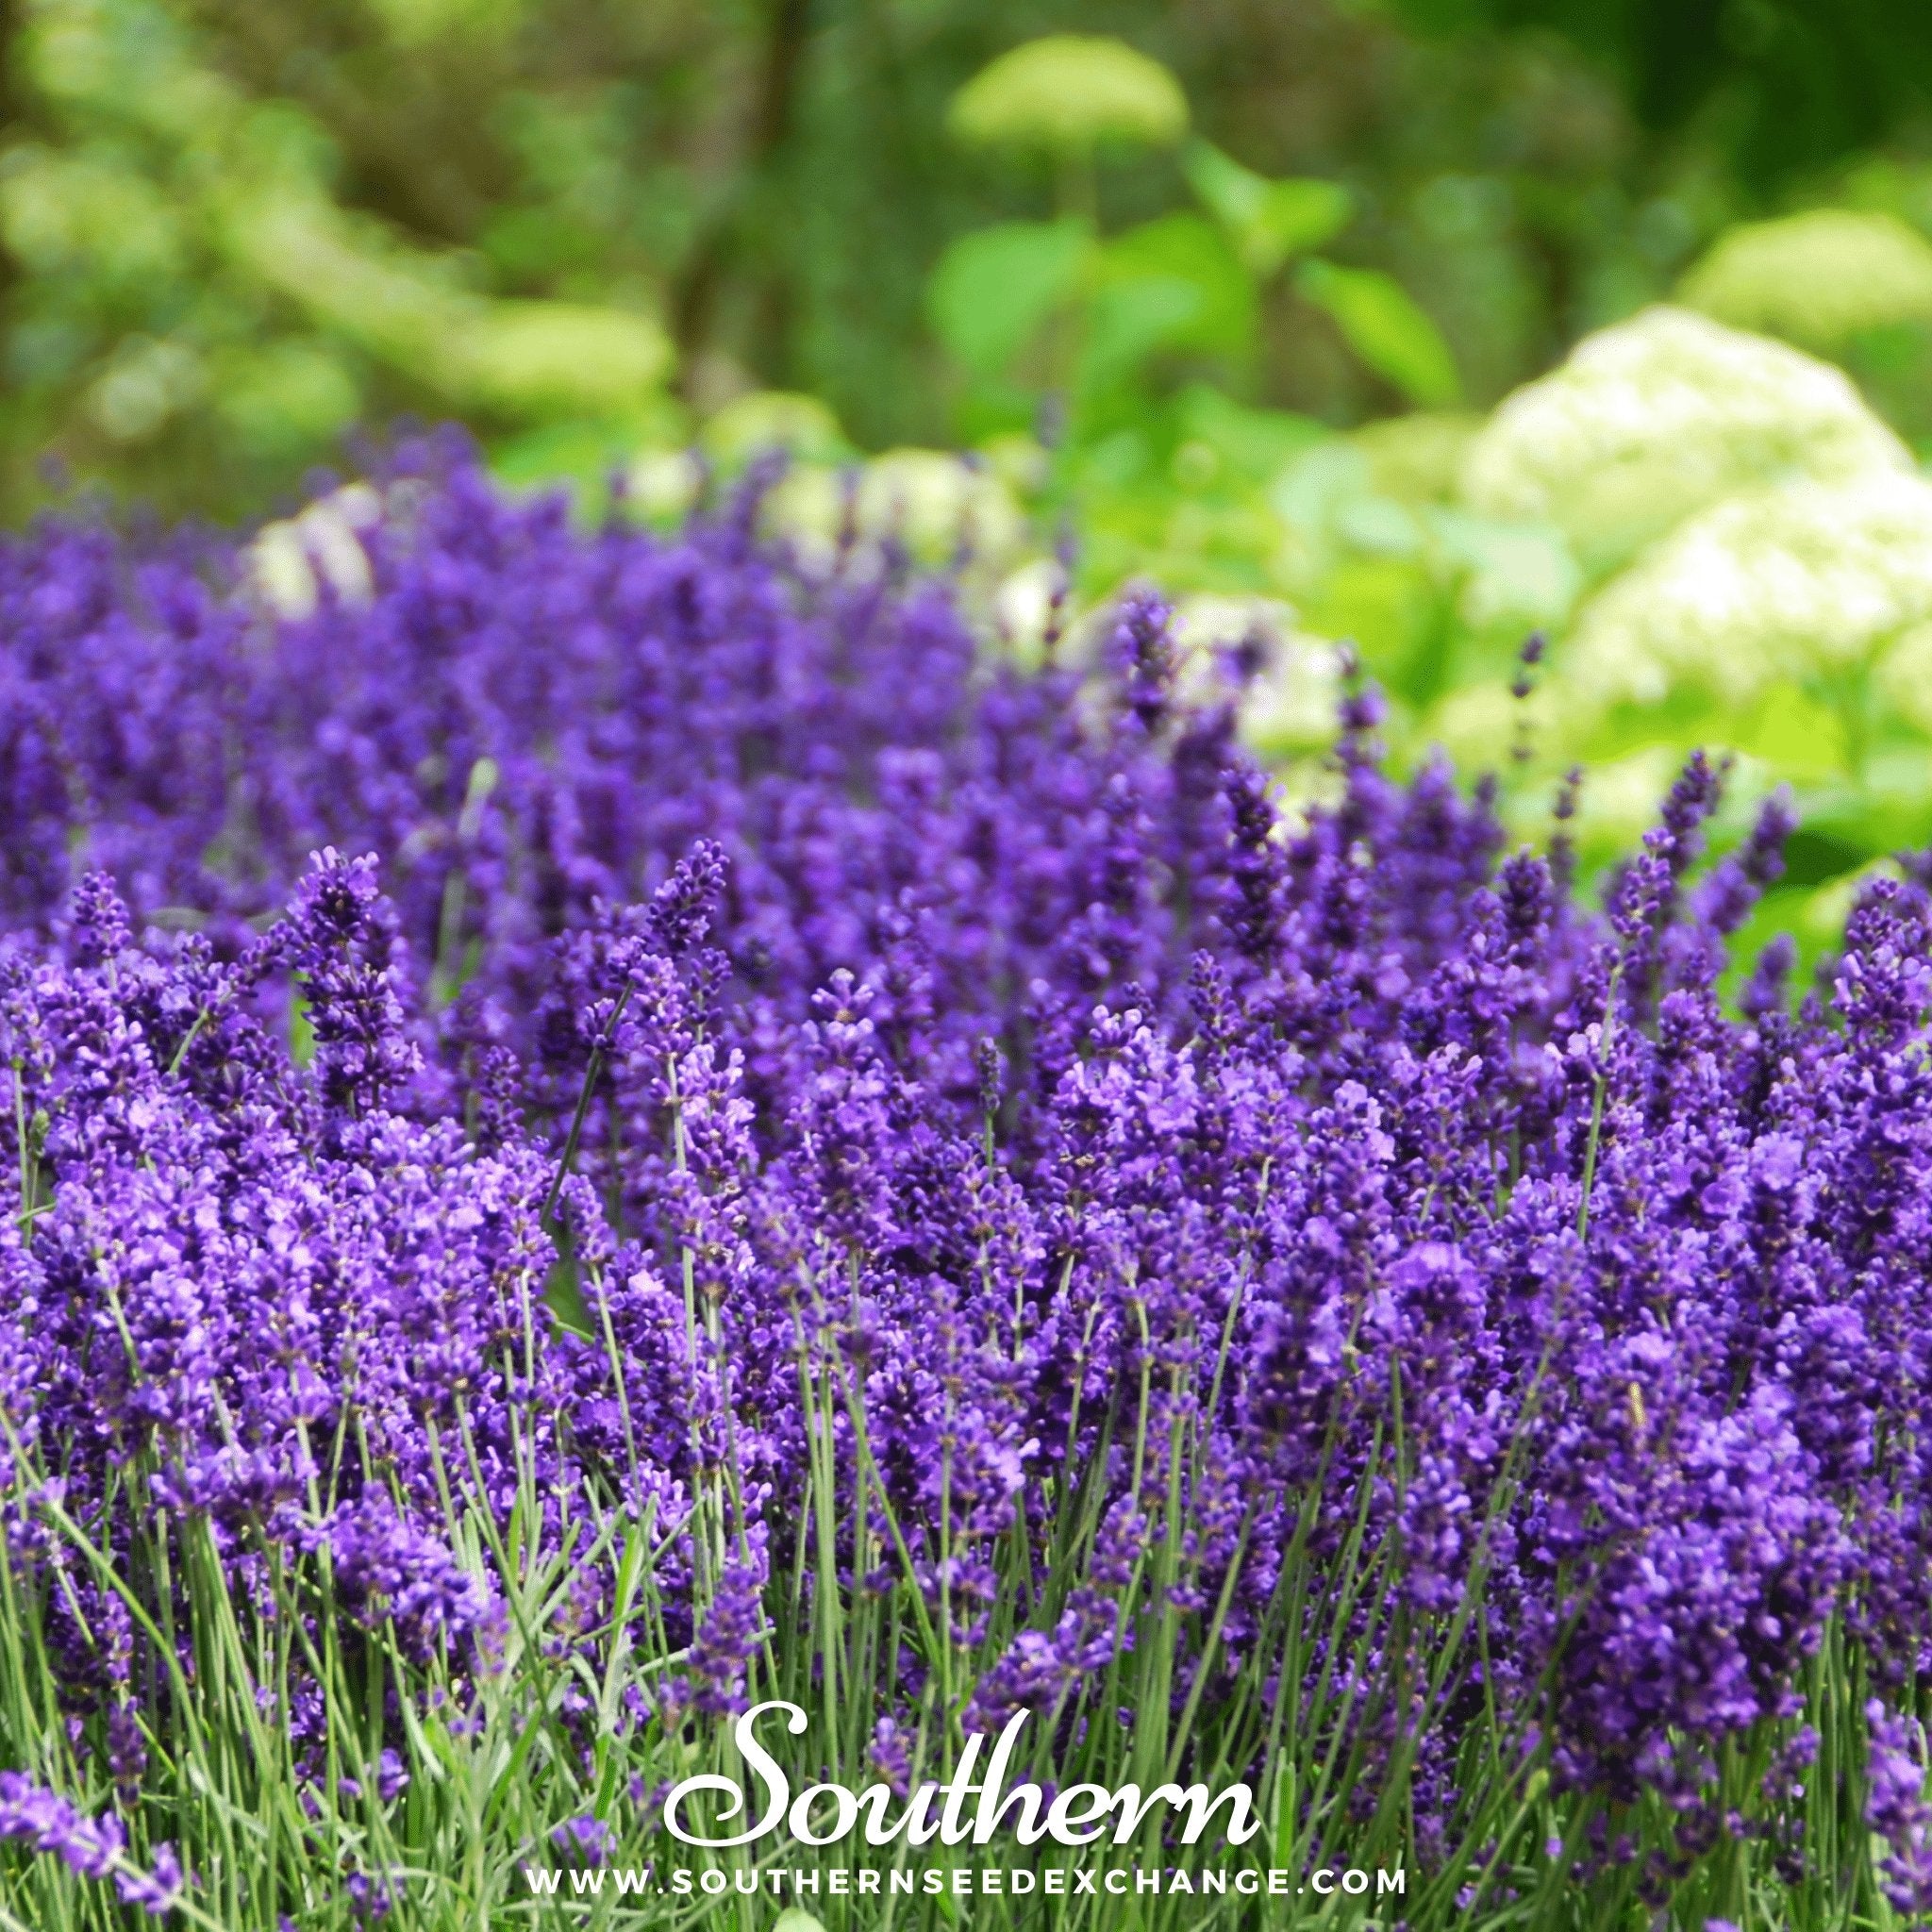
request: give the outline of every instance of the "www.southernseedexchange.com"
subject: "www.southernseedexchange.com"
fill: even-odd
[[[1245,1868],[1230,1873],[1127,1866],[1034,1869],[927,1866],[911,1869],[774,1867],[761,1871],[676,1870],[661,1876],[648,1864],[641,1867],[523,1867],[531,1893],[558,1898],[667,1894],[684,1896],[768,1893],[795,1900],[826,1896],[955,1895],[958,1896],[1093,1895],[1407,1896],[1407,1870],[1321,1867],[1300,1875],[1282,1868]]]

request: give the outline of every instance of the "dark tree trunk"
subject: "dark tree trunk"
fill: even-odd
[[[755,327],[759,348],[772,375],[788,360],[791,318],[790,265],[774,251],[765,262],[748,261],[758,242],[760,229],[774,230],[773,203],[782,197],[785,153],[793,126],[808,42],[810,0],[773,0],[746,153],[732,188],[700,233],[678,284],[674,304],[674,332],[686,367],[711,342],[724,287],[732,275],[750,266],[758,285]]]

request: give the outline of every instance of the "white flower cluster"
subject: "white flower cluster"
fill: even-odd
[[[294,517],[268,523],[257,535],[247,552],[248,575],[258,593],[275,615],[299,622],[315,612],[324,586],[344,604],[366,605],[374,590],[371,563],[360,535],[382,521],[385,506],[379,493],[366,483],[351,483],[313,502]]]
[[[1231,691],[1226,652],[1246,641],[1258,647],[1260,669],[1240,696],[1239,720],[1242,739],[1263,758],[1279,765],[1324,753],[1333,741],[1337,706],[1341,692],[1341,648],[1333,641],[1302,629],[1295,608],[1275,598],[1199,593],[1179,599],[1174,609],[1174,635],[1180,656],[1180,692],[1190,703],[1209,704]]]
[[[957,138],[974,144],[1078,153],[1103,142],[1171,147],[1185,134],[1190,112],[1178,81],[1158,62],[1117,39],[1059,34],[1030,41],[995,58],[958,92],[949,110],[948,126]]]
[[[1840,208],[1821,208],[1776,220],[1741,225],[1728,231],[1685,278],[1677,293],[1683,304],[1737,327],[1760,330],[1825,352],[1842,348],[1865,331],[1932,319],[1932,242],[1893,214]]]
[[[1585,340],[1559,369],[1507,398],[1473,441],[1462,473],[1462,497],[1472,508],[1497,517],[1555,522],[1594,575],[1615,567],[1689,516],[1736,492],[1788,479],[1838,480],[1874,471],[1907,472],[1911,459],[1901,441],[1869,409],[1844,374],[1789,346],[1730,328],[1685,309],[1659,306]]]
[[[908,447],[886,451],[853,469],[801,463],[783,475],[767,503],[772,529],[787,538],[808,562],[828,568],[846,534],[856,542],[858,552],[847,567],[873,568],[891,543],[924,568],[943,568],[963,558],[976,572],[997,572],[1018,553],[1026,533],[1024,517],[1011,493],[997,476],[947,452]]]
[[[1925,640],[1915,627],[1932,624],[1932,484],[1912,474],[1879,470],[1840,481],[1804,481],[1734,497],[1692,518],[1599,593],[1583,611],[1563,651],[1567,681],[1579,696],[1601,703],[1654,704],[1687,687],[1741,708],[1782,680],[1819,688],[1874,669],[1883,689],[1922,709],[1932,706],[1932,691],[1912,698],[1911,665],[1925,662]]]

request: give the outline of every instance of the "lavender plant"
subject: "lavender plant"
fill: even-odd
[[[223,1928],[765,1923],[813,1868],[824,1924],[1622,1925],[1890,1925],[1932,1911],[1922,1681],[1932,1613],[1926,1468],[1932,866],[1870,885],[1820,986],[1795,1002],[1774,946],[1726,1007],[1719,977],[1790,828],[1781,804],[1715,865],[1701,845],[1723,774],[1693,758],[1597,911],[1578,898],[1567,848],[1507,853],[1487,789],[1384,775],[1373,691],[1346,697],[1334,801],[1288,824],[1219,707],[1183,704],[1163,610],[1130,598],[1092,678],[988,668],[942,591],[761,551],[739,506],[664,541],[500,500],[448,452],[390,486],[362,601],[331,595],[291,623],[250,601],[222,543],[49,526],[0,556],[8,921],[0,986],[17,1199],[0,1237],[0,1924],[104,1927],[156,1914]],[[1007,1786],[1133,1801],[1084,1815],[1102,1843],[973,1841],[973,1781],[1005,1736]],[[1160,1875],[1158,1891],[832,1892],[832,1871],[1078,1871],[1102,1859]],[[754,1738],[787,1789],[874,1787],[869,1844],[832,1791],[750,1838],[768,1786],[735,1721],[774,1700]],[[1338,1868],[1403,1874],[1400,1897],[1314,1888]],[[1181,1790],[1252,1792],[1194,1831]]]

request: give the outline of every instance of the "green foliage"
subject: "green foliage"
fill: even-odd
[[[20,377],[11,427],[170,501],[211,468],[245,508],[295,461],[313,461],[356,419],[402,407],[466,413],[499,428],[586,417],[643,432],[660,414],[674,354],[659,320],[645,310],[605,302],[507,299],[485,288],[459,254],[425,247],[336,196],[341,157],[319,119],[289,100],[256,100],[209,61],[189,17],[158,0],[35,0],[12,54],[15,74],[35,88],[43,138],[15,142],[0,178],[0,233],[24,277],[12,291],[10,350]]]
[[[517,484],[570,479],[591,508],[619,470],[638,514],[668,518],[773,443],[798,462],[773,512],[824,543],[847,512],[941,563],[970,526],[990,627],[1037,645],[1062,527],[1077,532],[1073,616],[1134,575],[1256,613],[1299,667],[1256,703],[1306,752],[1304,671],[1350,636],[1390,689],[1404,758],[1440,738],[1465,759],[1503,758],[1526,712],[1536,756],[1509,768],[1530,814],[1564,760],[1594,758],[1585,825],[1629,829],[1664,763],[1705,736],[1745,759],[1743,791],[1790,775],[1822,825],[1809,890],[1824,890],[1920,832],[1932,652],[1889,525],[1846,510],[1932,446],[1932,171],[1907,139],[1923,22],[1902,0],[1771,0],[1756,37],[1644,8],[1509,0],[1309,1],[1238,13],[1117,0],[1073,33],[1019,0],[833,0],[643,10],[619,0],[322,0],[296,9],[213,0],[22,0],[8,17],[8,128],[0,159],[0,478],[18,515],[65,474],[183,508],[262,510],[359,424],[460,415]],[[1712,556],[1740,580],[1781,585],[1782,621],[1708,605]],[[1551,633],[1551,671],[1527,706],[1508,698],[1514,651],[1532,624]]]
[[[1100,400],[1133,382],[1150,357],[1161,350],[1191,351],[1236,364],[1253,353],[1257,315],[1257,291],[1238,258],[1213,225],[1198,215],[1177,211],[1128,230],[1100,250],[1078,382],[1079,394]]]
[[[1313,785],[1333,718],[1335,644],[1352,640],[1391,699],[1390,735],[1405,765],[1443,743],[1466,769],[1501,768],[1506,811],[1525,837],[1542,832],[1558,776],[1574,762],[1589,767],[1576,830],[1591,866],[1629,845],[1689,750],[1701,743],[1738,760],[1729,835],[1776,782],[1791,783],[1809,828],[1778,916],[1810,947],[1826,942],[1851,880],[1901,847],[1932,840],[1932,487],[1843,373],[1788,345],[1664,307],[1586,339],[1563,365],[1489,413],[1422,409],[1349,432],[1239,400],[1240,258],[1203,217],[1174,213],[1089,246],[1055,319],[1079,376],[1068,438],[1056,451],[1010,432],[986,441],[981,487],[995,493],[968,519],[958,483],[927,488],[920,554],[935,559],[971,540],[989,626],[1023,653],[1039,648],[1049,621],[1081,626],[1128,578],[1153,578],[1180,601],[1183,635],[1225,639],[1248,629],[1271,641],[1273,666],[1249,694],[1242,727],[1298,795]],[[829,469],[779,493],[773,513],[829,541],[838,497]],[[1080,541],[1068,604],[1057,604],[1053,536],[1069,519]],[[1551,646],[1531,695],[1513,694],[1524,639],[1539,630]],[[970,473],[930,455],[933,478]],[[858,496],[879,500],[869,469]]]
[[[1350,346],[1367,365],[1392,384],[1412,405],[1439,408],[1461,400],[1461,386],[1451,352],[1429,318],[1393,278],[1379,271],[1341,268],[1318,258],[1303,263],[1296,275],[1296,289],[1332,317]]]
[[[1289,258],[1324,245],[1345,227],[1353,215],[1353,199],[1346,188],[1336,182],[1315,179],[1271,180],[1241,165],[1205,141],[1191,142],[1182,161],[1187,180],[1198,199],[1232,237],[1250,274],[1264,280]]]
[[[1061,177],[1058,221],[998,224],[956,240],[935,267],[926,302],[938,334],[967,379],[960,425],[969,432],[1002,416],[1021,423],[1053,393],[1072,404],[1068,434],[1075,448],[1116,435],[1190,375],[1209,372],[1237,392],[1252,391],[1261,354],[1264,302],[1278,270],[1300,255],[1291,286],[1309,307],[1325,314],[1358,360],[1410,403],[1435,407],[1458,400],[1462,390],[1452,352],[1423,308],[1386,272],[1341,266],[1307,252],[1338,237],[1353,218],[1354,197],[1342,184],[1316,179],[1269,179],[1199,138],[1185,147],[1180,175],[1204,212],[1169,211],[1103,240],[1091,218],[1092,185],[1084,171]],[[1056,38],[1028,43],[995,61],[957,97],[953,123],[991,142],[995,125],[1010,144],[1046,145],[1043,99],[1084,100],[1071,76],[1092,44]],[[1144,77],[1154,64],[1136,55],[1131,72]],[[1159,71],[1185,116],[1185,100],[1164,70]],[[1091,150],[1098,138],[1059,145]]]
[[[944,347],[974,378],[994,378],[1018,358],[1049,321],[1072,300],[1085,274],[1093,247],[1087,225],[1074,217],[1053,222],[1007,222],[972,231],[952,243],[938,261],[928,287],[927,304],[934,329]]]
[[[1924,114],[1932,58],[1932,14],[1917,0],[1754,0],[1749,6],[1655,4],[1655,0],[1393,0],[1398,12],[1429,31],[1474,37],[1502,30],[1559,33],[1615,71],[1645,126],[1677,132],[1716,109],[1726,123],[1728,164],[1755,184],[1774,186],[1830,162],[1846,150],[1880,142]]]
[[[0,474],[15,514],[44,494],[38,459],[181,506],[242,510],[293,486],[350,422],[460,412],[525,476],[682,433],[736,392],[767,388],[822,395],[862,447],[938,443],[1022,425],[1047,377],[1069,375],[1074,341],[1021,343],[1022,376],[989,372],[1033,318],[1016,290],[1011,322],[981,338],[952,302],[936,328],[926,283],[952,242],[1041,213],[1038,166],[1053,179],[1054,209],[1111,237],[1192,200],[1221,226],[1258,290],[1251,344],[1236,368],[1215,369],[1141,318],[1155,392],[1208,375],[1252,404],[1346,425],[1407,397],[1285,274],[1315,251],[1341,247],[1341,266],[1392,275],[1435,323],[1474,401],[1493,402],[1582,331],[1661,292],[1740,205],[1720,154],[1658,150],[1607,75],[1556,41],[1411,29],[1395,10],[1317,0],[1231,12],[1115,0],[1080,38],[1015,0],[762,0],[645,9],[623,0],[321,0],[294,8],[238,0],[20,0],[8,12],[0,312],[8,384],[0,423]],[[478,314],[506,300],[608,310],[613,357]],[[994,103],[991,149],[948,132],[954,99]],[[1914,355],[1866,341],[1874,378],[1912,397]]]

